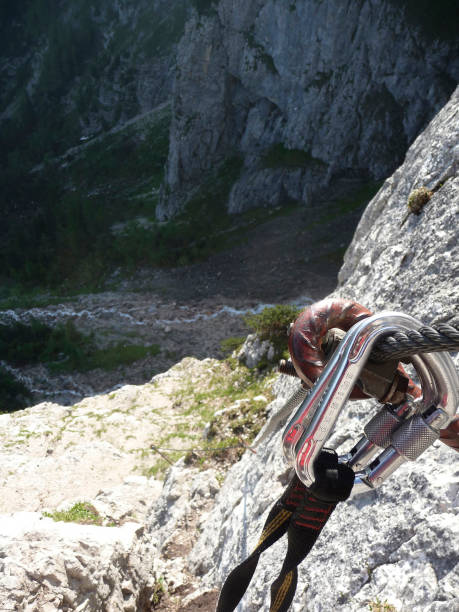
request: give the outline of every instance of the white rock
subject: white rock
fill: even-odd
[[[459,525],[457,514],[459,483],[458,456],[439,441],[424,453],[418,461],[405,464],[378,490],[339,504],[312,551],[299,570],[299,583],[291,612],[364,611],[372,601],[391,604],[400,612],[431,612],[439,610],[459,610],[457,541]],[[430,188],[445,175],[452,172],[452,152],[459,139],[459,88],[451,100],[414,143],[407,154],[405,162],[385,184],[367,208],[346,255],[336,294],[352,298],[374,309],[398,309],[428,321],[452,319],[457,313],[458,294],[455,278],[459,264],[457,232],[459,181],[455,173],[435,194],[419,217],[412,216],[400,227],[409,193],[414,186],[426,183]],[[208,588],[218,588],[231,570],[253,550],[270,507],[283,490],[288,473],[281,453],[280,426],[258,446],[256,455],[248,453],[229,472],[206,521],[204,529],[189,558],[192,569]],[[252,583],[238,610],[242,612],[268,611],[269,606],[269,587],[280,571],[286,544],[281,541],[262,555]],[[331,440],[349,449],[357,438],[371,406],[365,403],[350,406],[348,412],[342,415]],[[289,394],[282,376],[273,388],[285,400]]]

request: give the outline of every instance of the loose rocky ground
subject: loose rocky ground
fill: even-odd
[[[22,609],[36,612],[60,610],[122,610],[135,612],[155,609],[167,612],[210,610],[216,593],[198,592],[199,586],[190,574],[185,561],[201,530],[206,512],[211,509],[228,467],[242,455],[268,416],[267,407],[272,396],[273,375],[251,371],[234,359],[224,361],[187,358],[142,386],[127,385],[114,392],[87,398],[71,407],[45,403],[11,414],[0,415],[0,480],[2,488],[0,539],[3,552],[0,569],[8,577],[0,581],[0,609]],[[81,504],[89,505],[91,516],[73,517],[70,510]],[[160,528],[148,532],[153,516],[158,517]],[[61,523],[65,520],[91,524]],[[166,483],[161,482],[167,468]]]
[[[160,354],[109,371],[97,370],[83,373],[51,374],[44,365],[25,367],[15,371],[34,392],[34,403],[47,400],[69,405],[84,397],[114,389],[124,384],[139,384],[149,381],[153,375],[165,371],[185,356],[222,358],[221,341],[231,336],[245,336],[249,331],[243,320],[243,313],[271,304],[292,302],[303,306],[328,294],[334,289],[343,254],[362,211],[362,197],[353,181],[341,181],[324,199],[305,209],[299,208],[271,219],[245,234],[243,241],[203,262],[172,269],[140,270],[127,279],[119,272],[112,277],[104,292],[65,299],[60,303],[32,308],[0,311],[0,321],[15,319],[26,320],[33,316],[51,325],[71,319],[82,332],[93,333],[99,348],[118,343],[159,344]]]
[[[187,357],[165,373],[155,377],[152,382],[140,386],[128,385],[108,394],[86,398],[77,404],[68,407],[50,403],[43,403],[26,410],[0,416],[1,424],[0,431],[2,499],[0,503],[0,512],[35,511],[55,508],[85,499],[96,499],[106,520],[118,523],[127,519],[141,519],[162,486],[152,476],[161,478],[167,468],[180,457],[186,456],[187,465],[198,465],[202,470],[206,465],[219,466],[223,472],[241,453],[262,425],[265,408],[270,397],[270,376],[251,372],[235,361],[223,362],[208,358],[201,361]],[[119,503],[128,488],[130,500],[137,489],[143,506],[126,508],[123,502]],[[217,427],[215,413],[219,414]]]

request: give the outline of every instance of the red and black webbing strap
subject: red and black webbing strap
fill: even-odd
[[[270,546],[287,532],[288,544],[286,556],[280,574],[271,587],[271,603],[270,612],[284,612],[289,608],[295,593],[297,582],[297,567],[311,550],[321,531],[339,501],[345,500],[350,494],[354,480],[354,472],[346,466],[339,464],[335,454],[322,450],[315,467],[317,479],[312,488],[307,489],[295,474],[284,493],[271,509],[256,547],[250,556],[231,572],[223,585],[217,607],[217,612],[233,612],[247,589],[255,571],[260,555]]]

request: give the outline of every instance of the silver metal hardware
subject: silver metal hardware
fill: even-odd
[[[405,461],[415,459],[438,438],[440,428],[446,427],[454,416],[459,399],[459,378],[451,358],[447,353],[431,353],[414,356],[412,360],[421,381],[423,396],[421,401],[416,403],[406,402],[398,406],[386,406],[364,427],[365,435],[348,455],[340,457],[340,462],[345,463],[357,471],[353,493],[364,491],[377,487]],[[285,457],[294,466],[299,477],[307,487],[315,482],[314,463],[333,427],[375,343],[383,335],[420,328],[422,323],[407,315],[393,312],[384,312],[365,319],[354,325],[341,342],[309,394],[296,411],[284,431],[283,444]],[[379,451],[379,456],[363,468]]]

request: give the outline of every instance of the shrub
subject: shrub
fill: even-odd
[[[38,363],[44,363],[53,371],[86,371],[97,368],[111,370],[121,365],[125,365],[146,357],[157,355],[160,351],[159,345],[155,344],[147,345],[125,344],[119,343],[103,349],[97,349],[93,338],[78,331],[70,320],[53,328],[33,318],[29,324],[18,322],[8,325],[0,325],[0,355],[6,361],[17,366]]]
[[[246,337],[229,337],[221,341],[220,346],[222,352],[226,355],[230,355],[234,351],[239,349],[243,343]]]
[[[258,334],[262,339],[266,339],[276,343],[281,340],[286,338],[287,329],[290,323],[296,318],[301,309],[291,305],[277,305],[273,307],[267,307],[260,313],[247,315],[244,319],[247,326]]]
[[[18,322],[7,325],[0,325],[0,355],[6,361],[17,366],[36,363],[53,361],[65,357],[75,363],[81,362],[84,358],[84,347],[90,343],[90,338],[78,332],[72,322],[68,321],[53,328],[35,319],[31,319],[29,324]]]

